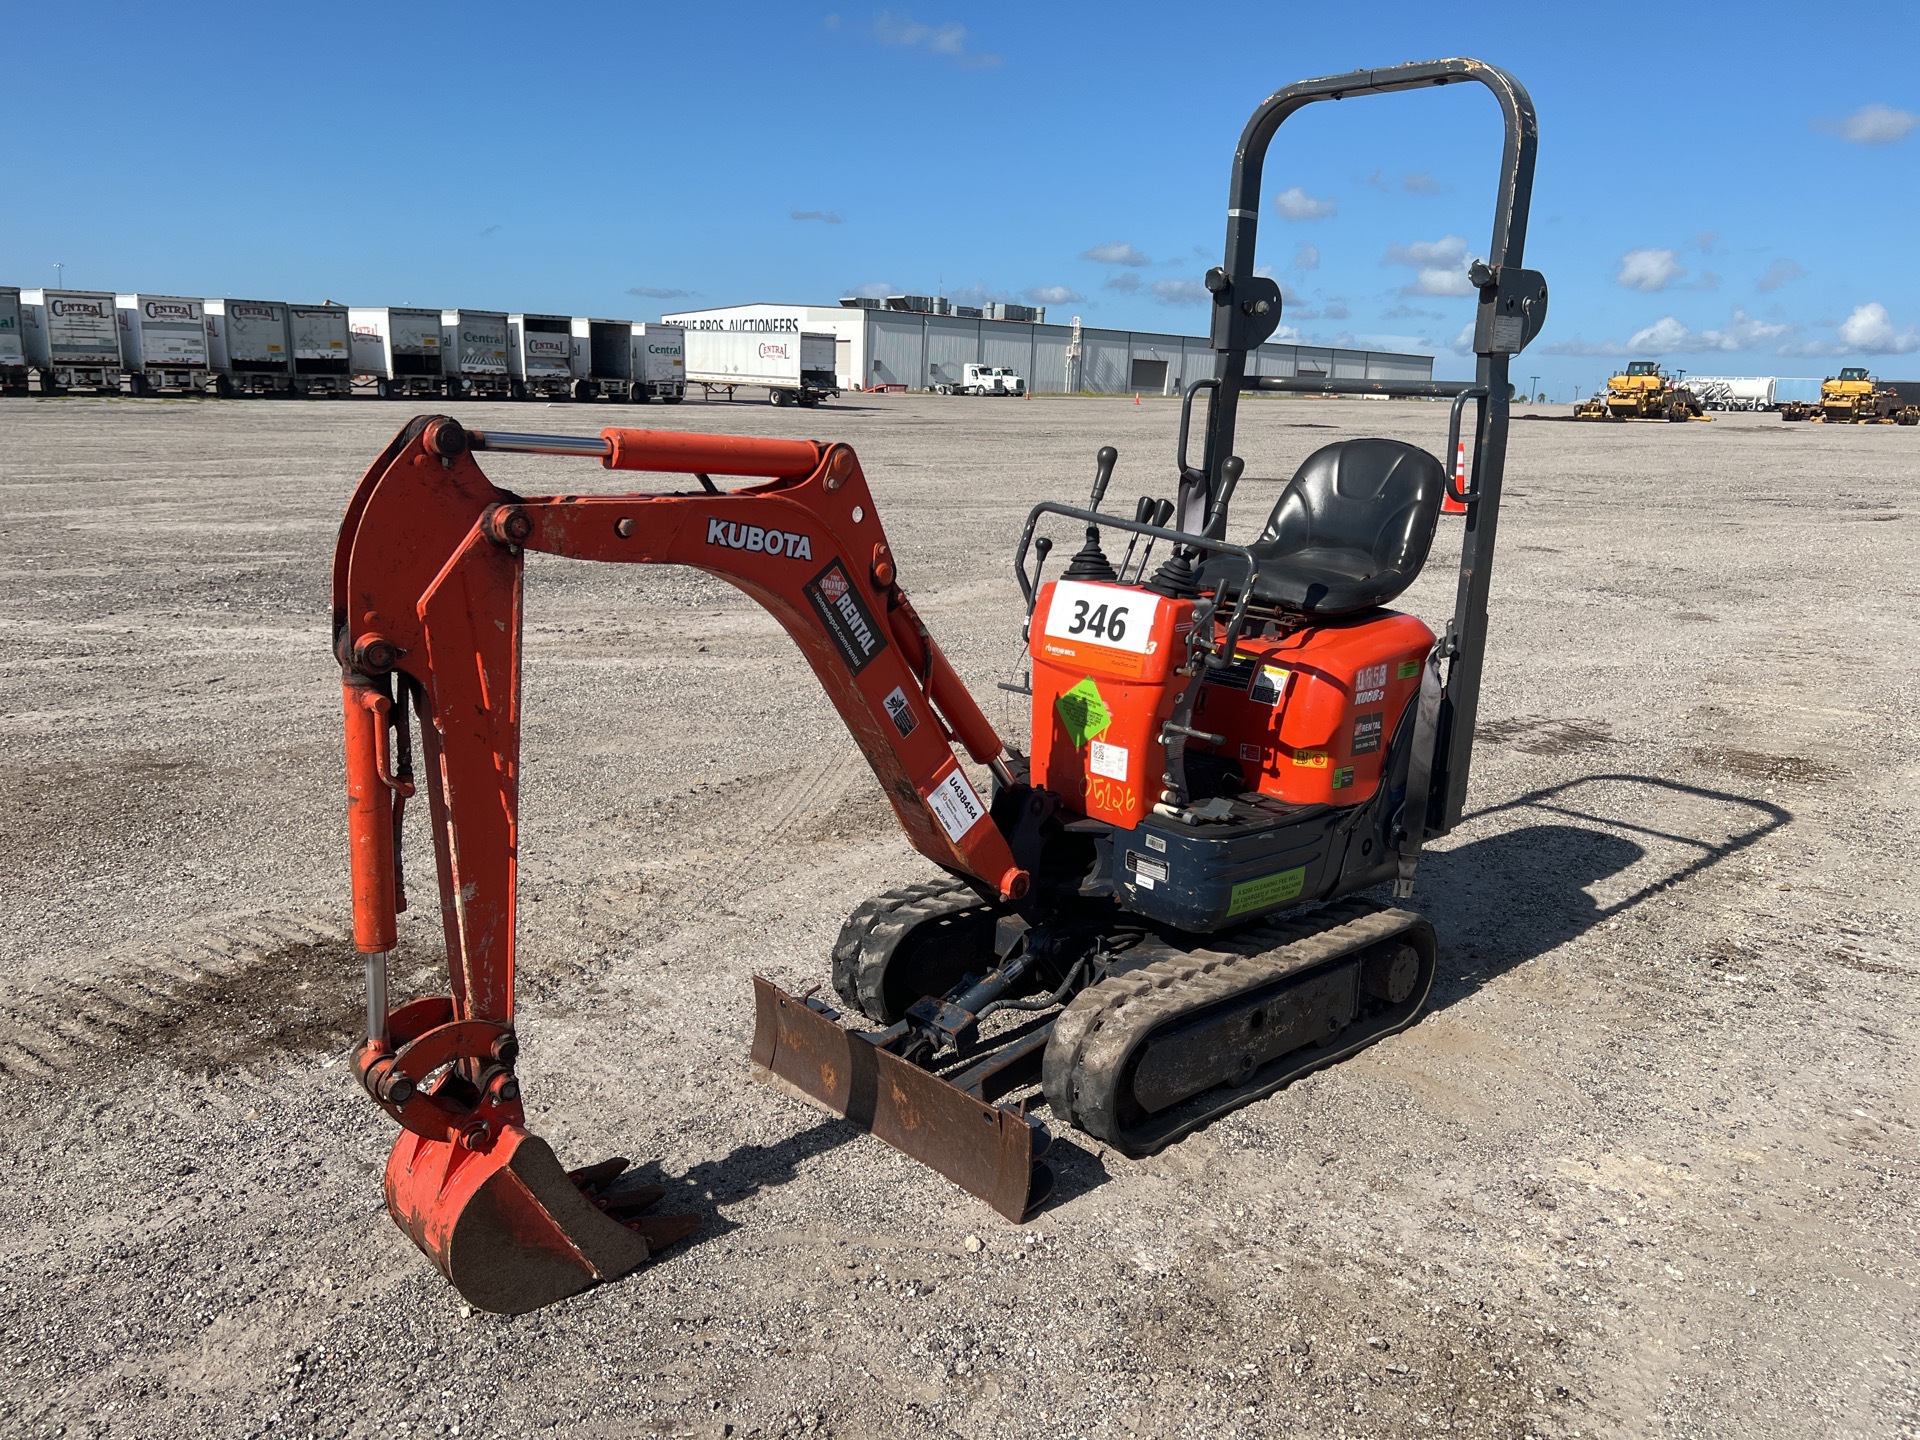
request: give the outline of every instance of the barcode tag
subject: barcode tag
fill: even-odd
[[[945,778],[936,784],[927,796],[928,807],[940,822],[950,840],[957,843],[980,821],[985,818],[986,812],[977,794],[957,765]]]

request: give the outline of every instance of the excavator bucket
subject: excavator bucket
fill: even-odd
[[[863,1036],[843,1029],[828,1012],[755,976],[756,1025],[751,1055],[756,1077],[858,1125],[978,1197],[1010,1221],[1022,1222],[1051,1193],[1053,1174],[1040,1160],[1050,1140],[1042,1126],[1009,1108],[984,1101]]]
[[[507,1126],[491,1149],[481,1151],[403,1131],[387,1166],[386,1193],[390,1214],[472,1307],[500,1314],[521,1314],[631,1272],[659,1249],[693,1232],[699,1222],[692,1216],[629,1218],[663,1197],[660,1187],[634,1185],[622,1159],[574,1172],[564,1171],[547,1142],[517,1126]]]

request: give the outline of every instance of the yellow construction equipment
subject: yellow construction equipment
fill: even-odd
[[[1845,367],[1839,375],[1823,380],[1818,412],[1809,417],[1825,423],[1868,423],[1912,426],[1920,423],[1920,405],[1904,403],[1897,390],[1880,386],[1864,367]],[[1783,410],[1783,418],[1808,418],[1803,415],[1786,416]]]
[[[1679,422],[1705,417],[1704,407],[1692,391],[1676,383],[1664,373],[1656,361],[1631,361],[1624,373],[1610,377],[1606,390],[1589,397],[1575,407],[1574,418],[1580,420],[1660,420]]]

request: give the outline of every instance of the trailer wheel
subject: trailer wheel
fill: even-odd
[[[644,384],[635,382],[628,397],[630,402],[634,404],[649,404],[653,397]]]
[[[149,389],[146,376],[139,372],[129,372],[126,377],[126,393],[131,396],[140,397],[145,396]]]
[[[787,393],[779,389],[770,389],[770,403],[775,406],[785,406],[788,402]]]
[[[664,404],[673,405],[680,404],[685,397],[682,395],[672,395],[661,397]]]

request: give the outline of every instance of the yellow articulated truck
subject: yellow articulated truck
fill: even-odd
[[[1705,417],[1703,406],[1691,390],[1677,384],[1653,361],[1631,361],[1624,373],[1611,376],[1605,390],[1587,398],[1576,406],[1573,418],[1581,420],[1659,420],[1678,422]]]
[[[1920,425],[1920,406],[1904,400],[1898,391],[1881,385],[1864,367],[1848,367],[1823,381],[1819,405],[1789,405],[1781,407],[1782,420],[1808,420],[1837,424],[1865,423],[1876,424]]]

